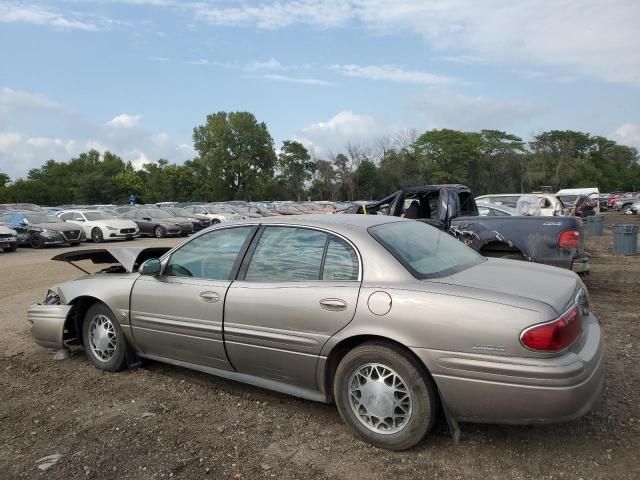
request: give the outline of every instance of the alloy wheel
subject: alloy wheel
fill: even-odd
[[[381,434],[393,434],[403,429],[409,421],[412,411],[412,397],[405,381],[399,374],[392,369],[382,364],[376,363],[370,363],[359,367],[352,375],[349,381],[348,388],[349,403],[353,412],[361,423],[371,431]]]
[[[110,319],[106,315],[98,314],[90,320],[89,331],[89,341],[91,350],[95,357],[102,362],[108,362],[113,358],[116,352],[117,344],[117,339],[115,329]]]

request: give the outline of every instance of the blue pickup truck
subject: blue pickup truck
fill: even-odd
[[[485,256],[516,259],[540,263],[573,270],[578,273],[583,274],[589,272],[589,258],[585,251],[583,222],[580,218],[569,216],[542,217],[538,216],[480,216],[473,195],[467,186],[455,184],[446,184],[404,188],[376,202],[353,207],[348,213],[356,213],[401,216],[425,222],[448,232]]]

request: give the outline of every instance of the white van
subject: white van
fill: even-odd
[[[568,203],[573,204],[578,196],[585,196],[595,199],[596,204],[595,210],[598,215],[600,213],[599,200],[599,195],[600,193],[598,188],[593,187],[591,188],[580,188],[562,189],[557,192],[557,196],[561,198],[564,203]]]

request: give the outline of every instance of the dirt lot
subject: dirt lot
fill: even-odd
[[[611,255],[611,230],[607,228],[605,237],[588,239],[588,249],[592,254],[592,274],[585,279],[591,293],[592,307],[599,316],[605,333],[608,380],[601,404],[592,412],[574,423],[544,427],[521,427],[463,424],[461,444],[454,445],[445,426],[440,426],[417,447],[404,453],[390,453],[356,441],[333,406],[317,404],[174,367],[153,363],[117,374],[105,374],[90,366],[83,353],[77,350],[69,360],[54,361],[52,351],[36,347],[30,339],[25,311],[28,305],[43,299],[49,285],[79,276],[79,272],[66,264],[48,261],[59,249],[36,251],[23,249],[14,254],[0,254],[0,372],[0,478],[179,478],[386,479],[390,478],[495,479],[640,479],[640,351],[640,257],[618,258]],[[37,469],[37,460],[54,453],[63,455],[59,462],[44,472]],[[640,220],[611,214],[605,217],[608,225]],[[173,244],[172,240],[144,240],[135,244]]]

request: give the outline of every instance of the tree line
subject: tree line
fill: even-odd
[[[419,134],[414,129],[379,138],[369,144],[347,143],[342,151],[319,157],[294,140],[285,140],[278,151],[265,123],[259,121],[249,112],[220,112],[207,116],[205,123],[194,128],[193,139],[196,157],[179,165],[162,158],[137,169],[113,153],[91,150],[67,161],[48,160],[41,167],[30,170],[25,178],[13,180],[0,171],[0,203],[29,202],[44,205],[125,203],[131,193],[143,202],[172,201],[279,200],[366,200],[379,198],[404,186],[446,183],[464,183],[476,194],[526,192],[549,186],[553,189],[596,185],[602,191],[634,191],[640,189],[640,164],[637,150],[604,137],[582,132],[553,130],[537,134],[528,142],[513,134],[496,130],[466,132],[448,129],[432,130]]]

